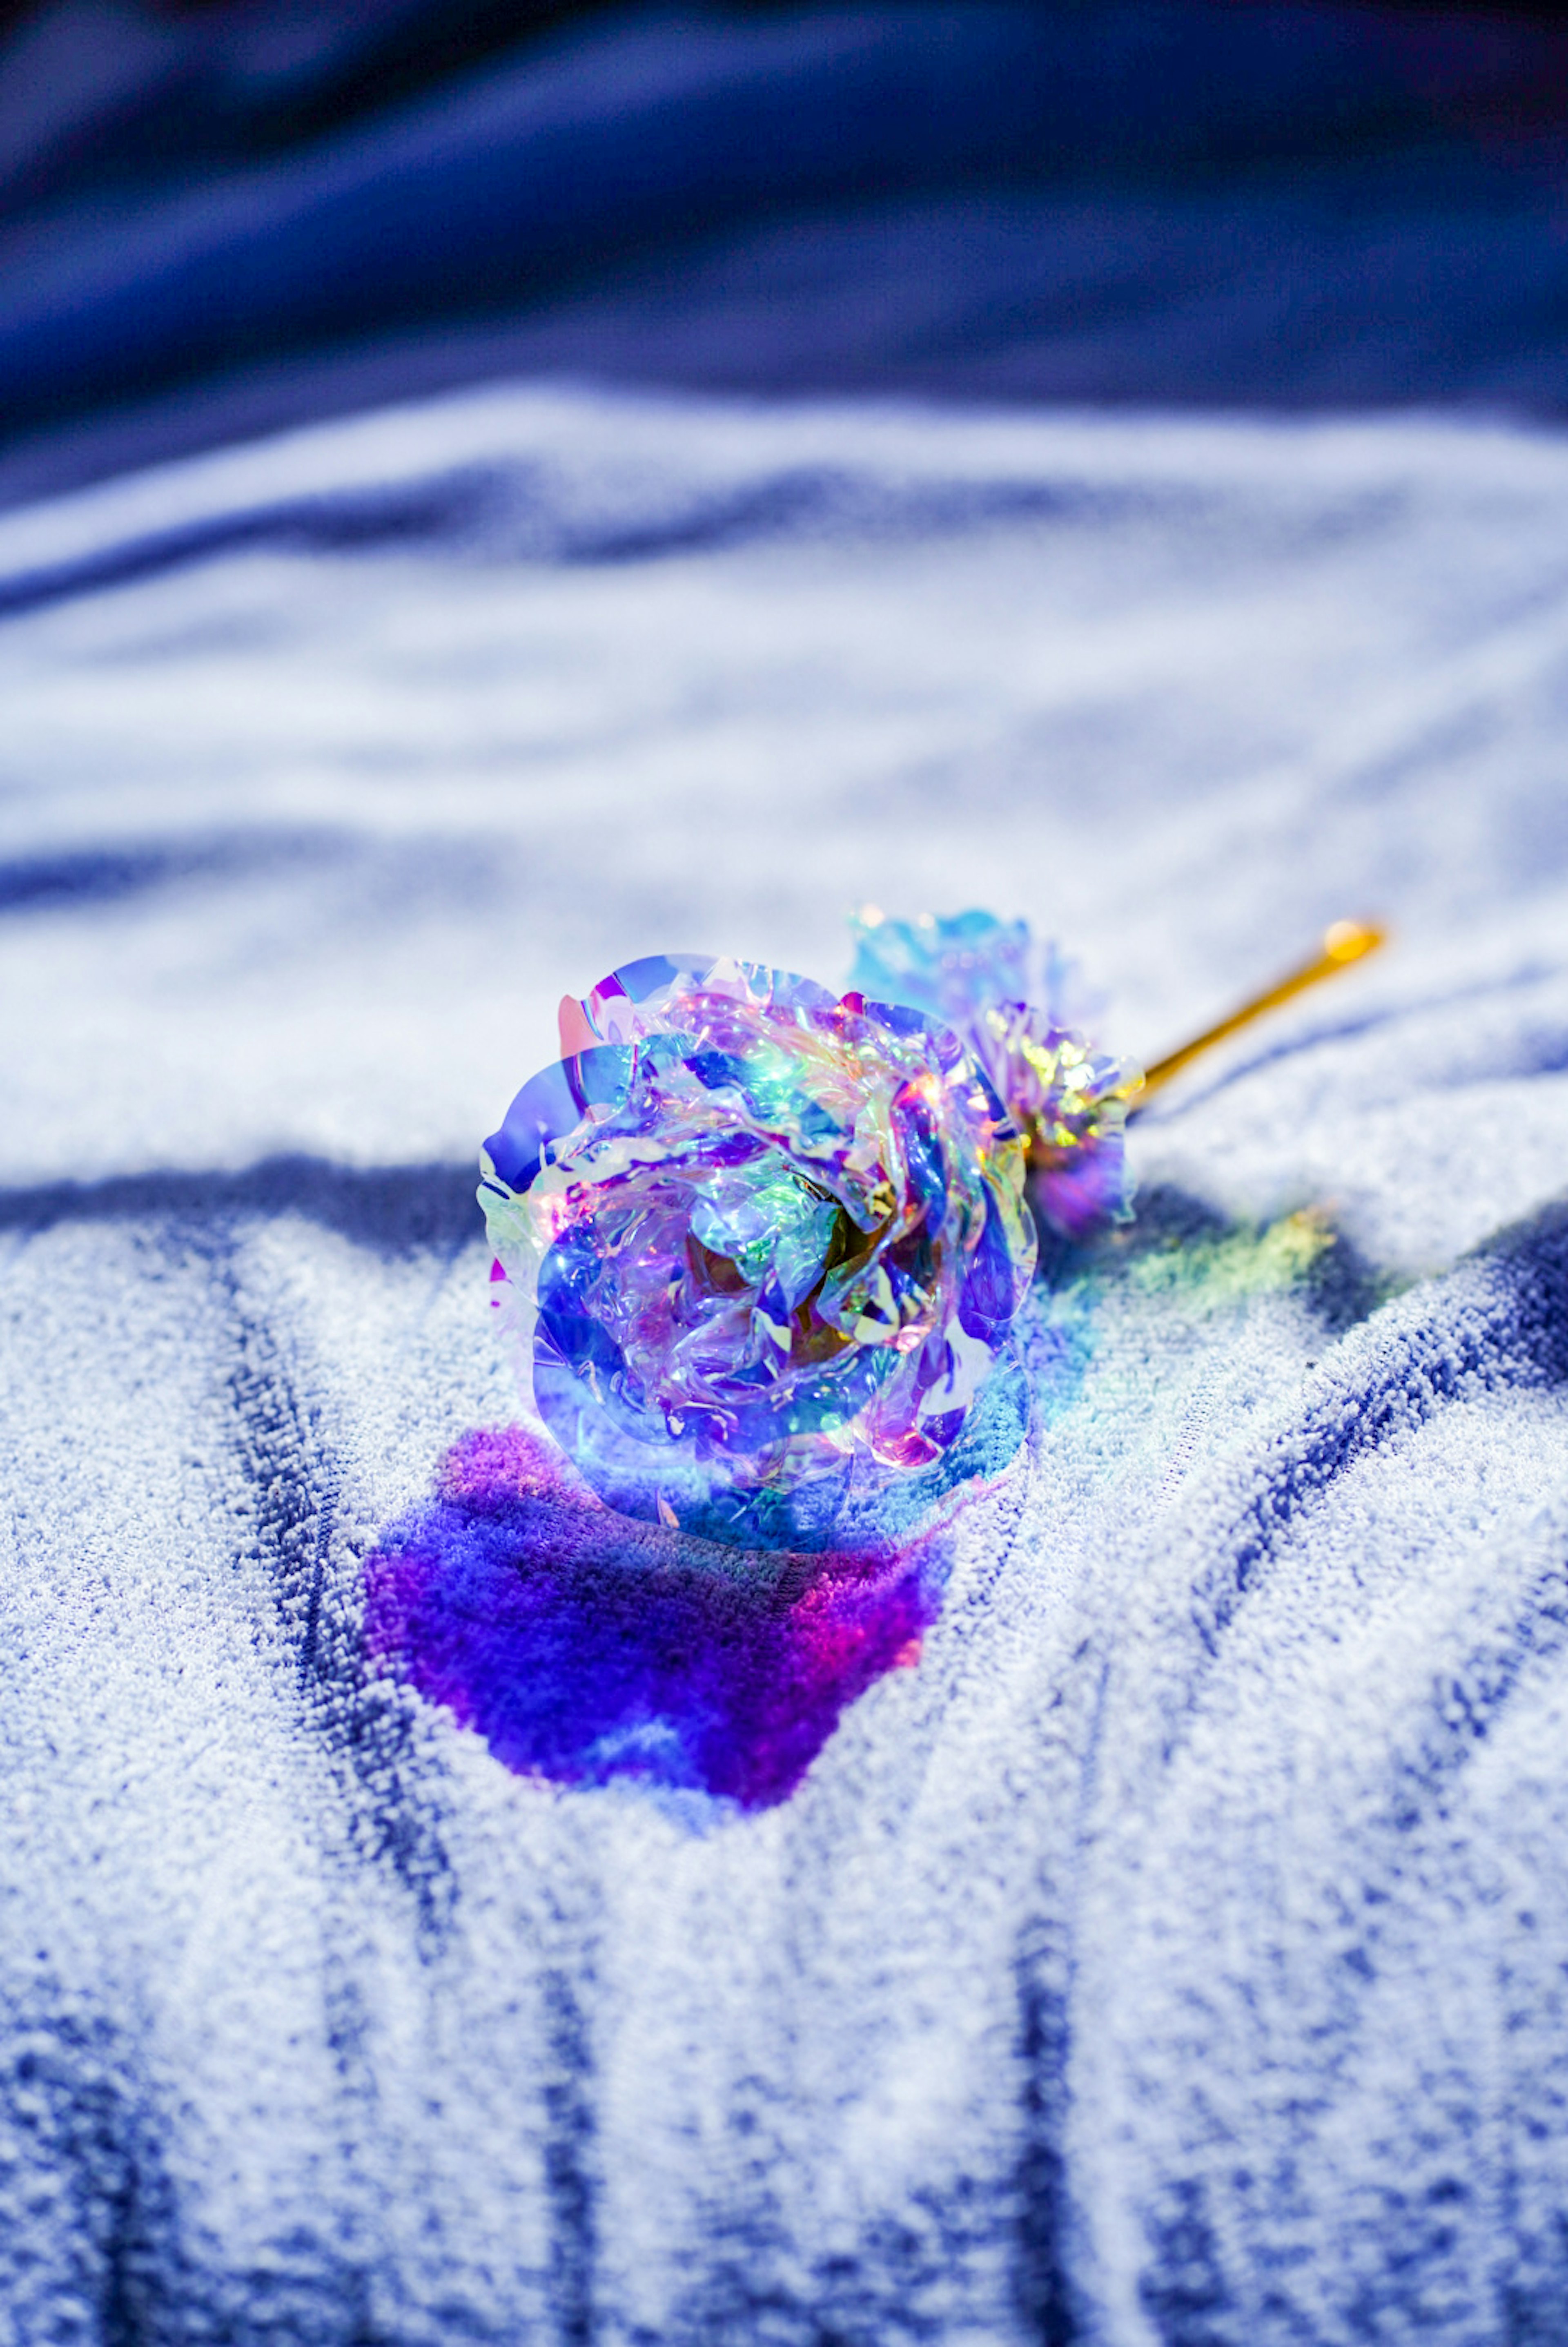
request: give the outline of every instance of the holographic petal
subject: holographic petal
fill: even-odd
[[[891,1482],[928,1478],[932,1494],[991,1377],[1033,1269],[1036,1239],[1025,1204],[1023,1138],[969,1050],[925,1009],[833,995],[806,979],[727,958],[671,955],[629,964],[600,982],[579,1006],[595,1044],[533,1079],[485,1146],[480,1198],[504,1279],[502,1291],[545,1424],[596,1490],[621,1512],[749,1546],[813,1548],[841,1538]]]

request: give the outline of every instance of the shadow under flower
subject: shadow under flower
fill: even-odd
[[[764,1809],[792,1793],[849,1706],[888,1669],[918,1661],[921,1635],[937,1615],[947,1566],[941,1528],[877,1548],[798,1553],[738,1552],[617,1516],[598,1501],[550,1444],[519,1428],[470,1431],[444,1455],[433,1498],[390,1530],[366,1563],[365,1645],[372,1667],[394,1673],[480,1735],[511,1770],[578,1787],[627,1778]]]

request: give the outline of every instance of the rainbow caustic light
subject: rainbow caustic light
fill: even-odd
[[[1033,1164],[1043,1211],[1074,1235],[1126,1208],[1121,1133],[1130,1075],[1029,1002],[1036,979],[1026,929],[972,914],[906,925],[862,915],[853,986],[841,998],[803,978],[722,958],[657,956],[616,971],[561,1015],[566,1057],[525,1085],[484,1147],[480,1197],[497,1260],[495,1282],[546,1429],[600,1497],[621,1514],[749,1549],[848,1549],[885,1537],[891,1489],[901,1520],[1006,1458],[1022,1436],[1025,1412],[1009,1333],[1035,1267],[1036,1231],[1023,1192]]]

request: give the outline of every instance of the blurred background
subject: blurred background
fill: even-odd
[[[1393,918],[1403,957],[1346,989],[1435,986],[1466,952],[1524,955],[1560,921],[1568,856],[1563,574],[1568,559],[1568,20],[1549,9],[1282,0],[993,0],[596,10],[525,0],[57,0],[3,11],[0,71],[0,979],[15,1003],[0,1171],[18,1181],[121,1166],[249,1164],[274,1152],[465,1166],[514,1087],[552,1050],[554,1002],[640,950],[728,948],[833,978],[855,902],[1022,913],[1082,955],[1114,1044],[1150,1057],[1348,913]]]
[[[970,0],[968,5],[609,10],[545,0],[60,0],[0,10],[0,491],[7,498],[141,455],[460,383],[542,373],[749,393],[915,392],[954,399],[1297,409],[1449,404],[1537,415],[1562,412],[1568,302],[1568,22],[1546,7],[1356,5],[1325,0]],[[179,420],[178,395],[201,386],[203,415]],[[45,449],[69,418],[74,450]]]

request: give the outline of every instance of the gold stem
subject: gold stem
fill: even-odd
[[[1141,1083],[1128,1090],[1138,1110],[1196,1057],[1305,990],[1378,949],[1386,942],[1388,932],[1380,926],[1340,920],[1327,929],[1319,954],[1225,1018],[1150,1066],[1144,1073]]]

